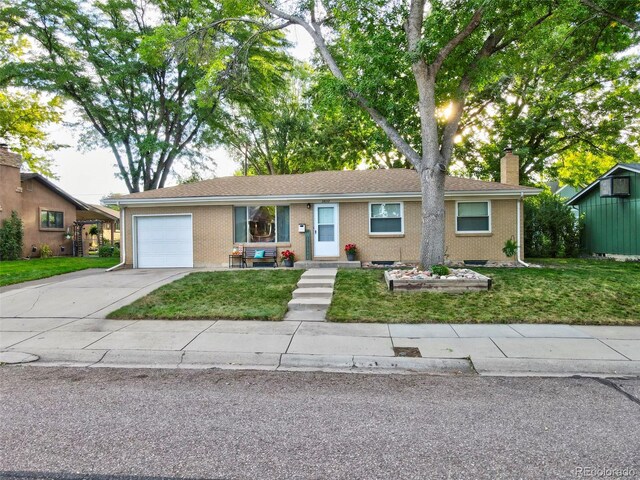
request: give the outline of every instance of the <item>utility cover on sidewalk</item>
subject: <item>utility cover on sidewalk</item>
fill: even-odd
[[[27,353],[14,351],[5,351],[0,353],[0,364],[13,364],[28,363],[36,361],[39,359],[39,356]]]

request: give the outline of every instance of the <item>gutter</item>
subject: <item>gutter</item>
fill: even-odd
[[[120,213],[120,227],[121,237],[120,241],[121,261],[120,263],[106,270],[106,272],[110,272],[119,269],[125,265],[126,257],[126,252],[125,243],[126,239],[125,224],[125,208],[121,208]]]
[[[212,204],[221,204],[252,205],[258,202],[307,202],[327,200],[337,201],[342,200],[367,200],[390,199],[421,199],[421,192],[405,192],[371,193],[357,193],[347,194],[341,193],[308,195],[308,194],[289,195],[251,196],[213,196],[191,197],[171,197],[122,199],[118,198],[107,199],[106,203],[110,205],[126,205],[131,206],[138,205],[142,206],[149,205],[157,206],[180,205],[186,206]],[[488,198],[538,195],[539,189],[525,190],[501,190],[451,191],[445,192],[445,198],[474,197],[483,197]]]
[[[525,263],[521,258],[521,217],[522,199],[524,196],[524,192],[521,192],[520,197],[517,202],[517,252],[516,259],[517,263],[521,264],[526,267],[529,267],[529,264]]]

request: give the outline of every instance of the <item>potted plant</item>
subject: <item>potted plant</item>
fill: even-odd
[[[295,254],[293,251],[289,250],[285,250],[281,252],[281,259],[285,267],[293,267],[294,262],[295,258]]]
[[[349,243],[345,245],[345,251],[347,256],[347,260],[350,261],[355,261],[356,253],[357,248],[355,244],[351,243]]]

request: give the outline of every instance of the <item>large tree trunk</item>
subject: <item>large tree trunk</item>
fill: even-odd
[[[420,252],[420,263],[423,268],[427,268],[432,265],[440,264],[444,263],[445,245],[445,208],[444,199],[445,173],[436,168],[425,168],[420,171],[422,196],[422,220]]]

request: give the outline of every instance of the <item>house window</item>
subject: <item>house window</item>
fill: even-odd
[[[395,203],[369,203],[369,234],[403,234],[403,202]]]
[[[234,243],[290,242],[290,219],[289,206],[247,206],[245,207],[234,207]]]
[[[64,216],[63,212],[44,210],[40,210],[40,228],[45,229],[64,229]]]
[[[457,202],[456,206],[457,210],[456,217],[456,231],[464,233],[486,233],[490,232],[490,201],[482,201],[480,202]]]
[[[630,195],[630,177],[626,176],[618,176],[614,177],[607,177],[600,180],[600,197],[625,197]]]

